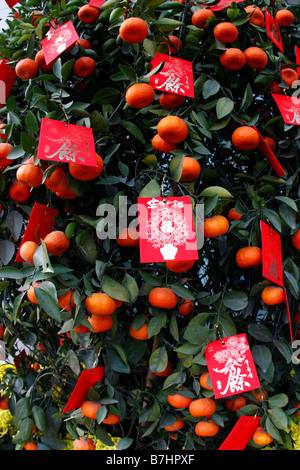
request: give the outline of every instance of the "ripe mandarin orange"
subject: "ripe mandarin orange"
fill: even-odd
[[[93,440],[89,438],[82,436],[78,438],[80,439],[75,439],[73,443],[74,450],[86,450],[90,451],[92,450],[96,450],[96,445],[95,445]]]
[[[102,422],[105,424],[110,425],[112,425],[118,423],[120,421],[120,417],[119,416],[114,414],[110,411],[108,410],[106,418],[104,418]]]
[[[100,15],[100,11],[99,8],[94,7],[87,4],[80,7],[77,14],[80,21],[85,24],[92,24],[96,22]]]
[[[283,27],[290,26],[294,21],[294,14],[290,11],[286,9],[281,9],[276,12],[275,18],[279,25]]]
[[[77,76],[81,78],[85,78],[90,76],[95,72],[96,68],[96,63],[94,59],[90,57],[86,56],[81,57],[75,61],[74,66],[74,72]]]
[[[246,405],[247,401],[244,397],[240,396],[236,396],[235,398],[229,398],[225,400],[225,407],[231,411],[236,411]]]
[[[71,307],[75,307],[76,306],[74,302],[74,292],[70,289],[64,294],[58,297],[58,305],[63,309],[67,311],[71,311]]]
[[[204,437],[210,437],[214,436],[218,433],[219,429],[219,427],[215,422],[211,420],[206,420],[208,421],[201,421],[196,424],[195,429],[195,433],[197,436]]]
[[[282,287],[278,286],[266,286],[268,287],[264,288],[261,294],[261,298],[263,302],[267,305],[277,305],[284,302],[286,298],[285,290]]]
[[[85,38],[80,38],[77,42],[76,40],[76,45],[79,46],[80,46],[85,49],[92,49],[92,45],[90,41]]]
[[[300,229],[296,230],[292,236],[292,243],[294,247],[298,250],[300,250]]]
[[[273,438],[267,431],[265,427],[263,427],[259,426],[254,433],[252,438],[255,443],[259,445],[264,446],[268,445],[273,442]]]
[[[212,11],[205,8],[201,8],[201,9],[195,11],[193,14],[191,19],[194,26],[200,29],[204,29],[206,25],[208,18],[213,17],[215,18],[216,16]]]
[[[12,145],[6,142],[1,142],[0,145],[0,168],[4,169],[10,165],[11,164],[13,160],[10,160],[7,158],[13,147]]]
[[[265,19],[264,14],[259,7],[258,7],[254,5],[249,5],[245,7],[245,11],[249,14],[246,16],[250,17],[250,23],[260,27],[264,24]]]
[[[195,260],[168,260],[167,262],[166,260],[166,265],[167,269],[173,272],[178,273],[185,272],[192,268],[194,266],[195,262]]]
[[[186,396],[180,394],[180,393],[176,393],[172,395],[168,393],[167,397],[169,404],[175,408],[179,409],[183,409],[188,407],[193,400],[193,398]]]
[[[177,305],[178,299],[177,295],[175,294],[171,288],[161,287],[154,287],[150,292],[148,296],[149,302],[152,306],[161,308],[166,309],[171,309],[175,307]]]
[[[176,417],[176,419],[174,423],[170,425],[164,427],[165,430],[169,432],[172,432],[177,431],[183,428],[185,423],[184,422],[182,418],[178,417]]]
[[[155,97],[155,92],[153,88],[149,84],[143,83],[136,83],[129,87],[125,95],[125,99],[128,105],[133,108],[140,109],[145,107],[151,104]]]
[[[274,93],[280,94],[284,93],[282,91],[282,89],[279,85],[279,82],[275,80],[273,80],[270,84],[268,88],[268,89]]]
[[[249,247],[244,247],[238,250],[237,254],[236,255],[236,261],[239,267],[244,268],[251,268],[260,266],[262,262],[262,251],[259,247],[253,246],[247,246]]]
[[[70,242],[69,240],[63,231],[55,230],[54,230],[48,234],[44,237],[44,240],[48,253],[54,256],[57,256],[62,254],[66,251],[68,250]]]
[[[259,135],[257,131],[251,127],[249,126],[241,126],[236,129],[235,130],[232,135],[232,142],[234,146],[240,150],[251,150],[257,147],[259,143]]]
[[[180,106],[184,103],[186,99],[184,95],[180,95],[173,93],[165,92],[160,96],[159,101],[160,105],[165,109],[174,109]]]
[[[16,176],[17,180],[26,184],[27,186],[35,188],[40,186],[42,183],[43,177],[43,173],[40,167],[34,164],[33,162],[33,158],[30,157],[30,159],[28,159],[24,162],[21,165],[17,170],[16,172]]]
[[[33,442],[28,442],[24,445],[24,449],[27,450],[32,451],[36,451],[37,449],[37,444]]]
[[[168,37],[168,41],[162,44],[166,44],[165,50],[165,54],[177,55],[180,50],[181,52],[183,45],[179,38],[173,35],[169,35]]]
[[[199,380],[201,387],[206,388],[204,389],[212,390],[212,388],[210,384],[209,386],[207,382],[209,378],[210,377],[209,372],[205,372],[203,373],[202,373]]]
[[[113,325],[113,319],[112,315],[104,315],[92,314],[91,316],[87,318],[91,326],[90,331],[93,333],[97,333],[106,331],[111,329]]]
[[[129,332],[132,338],[139,340],[147,340],[148,338],[148,327],[146,323],[145,324],[138,328],[134,329],[132,324],[130,325]]]
[[[223,67],[229,70],[238,70],[242,68],[245,64],[246,63],[246,59],[245,55],[240,49],[236,48],[228,48],[222,53],[220,57],[220,61]]]
[[[161,138],[170,143],[174,143],[176,144],[181,142],[185,140],[188,134],[188,127],[185,121],[181,118],[177,116],[170,116],[165,117],[160,120],[157,126],[157,131]]]
[[[21,245],[20,250],[20,255],[23,260],[29,264],[33,266],[34,265],[33,261],[33,257],[35,252],[38,247],[38,244],[32,241],[26,241]]]
[[[153,148],[158,151],[163,153],[170,154],[172,153],[172,151],[178,148],[177,144],[170,143],[161,138],[159,134],[155,134],[153,138],[151,143]]]
[[[282,68],[280,72],[281,79],[290,87],[291,87],[294,82],[298,80],[298,75],[296,71],[294,69],[290,68]]]
[[[243,214],[239,213],[235,208],[236,207],[234,207],[230,209],[228,213],[228,219],[229,221],[240,220],[242,218]]]
[[[223,43],[231,43],[235,41],[238,37],[239,31],[238,33],[238,29],[233,23],[227,22],[219,22],[214,28],[213,32],[215,39]]]
[[[188,182],[192,181],[197,178],[200,174],[201,170],[201,167],[199,163],[195,158],[186,156],[183,159],[182,170],[180,178],[181,183],[182,182]]]
[[[121,230],[116,240],[119,246],[135,247],[139,246],[139,232],[134,228],[132,228],[128,227],[130,228],[125,228]]]
[[[190,403],[189,407],[189,411],[192,416],[197,417],[205,417],[210,418],[216,410],[216,402],[211,398],[197,398],[199,399],[195,399]]]
[[[32,302],[33,303],[38,304],[38,302],[36,298],[35,292],[35,288],[39,288],[41,284],[41,282],[33,282],[27,291],[26,295],[27,295],[28,300]]]
[[[30,189],[25,183],[18,181],[14,181],[11,185],[9,189],[9,196],[14,200],[21,203],[25,202],[29,199],[31,195]]]
[[[258,47],[252,46],[247,48],[244,52],[246,59],[246,63],[249,67],[254,68],[260,69],[265,67],[267,65],[268,61],[268,57],[265,51]]]
[[[180,317],[181,316],[185,316],[190,314],[194,309],[195,303],[193,300],[189,299],[182,299],[184,298],[180,299],[179,308]]]
[[[122,39],[126,42],[131,43],[138,43],[143,41],[147,37],[148,33],[148,24],[143,19],[136,17],[131,17],[124,20],[121,25],[119,29],[119,34]]]
[[[43,49],[40,49],[36,54],[34,59],[39,68],[44,71],[51,71],[56,61],[56,60],[49,62],[51,63],[46,64],[44,53]]]
[[[69,173],[76,179],[82,181],[86,181],[94,179],[98,177],[102,173],[103,167],[103,160],[101,156],[97,154],[96,155],[96,160],[97,166],[92,166],[79,164],[72,162],[69,163]]]
[[[225,217],[221,215],[216,215],[211,217],[204,220],[204,237],[209,238],[214,238],[223,235],[227,233],[229,229],[229,223],[226,217]]]
[[[174,370],[174,366],[169,360],[166,367],[162,372],[154,372],[154,374],[160,377],[167,377],[171,374],[172,374]]]
[[[102,404],[98,403],[99,402],[89,400],[85,400],[81,405],[81,411],[83,415],[91,419],[96,419],[98,410],[102,407]]]
[[[54,192],[62,192],[62,193],[67,191],[70,189],[67,182],[65,167],[61,164],[57,166],[54,164],[55,165],[50,165],[47,169],[47,177],[45,180],[45,186],[50,190]]]
[[[15,71],[18,77],[25,80],[28,80],[32,78],[37,74],[38,70],[38,66],[36,62],[32,59],[28,58],[24,58],[17,62],[15,69]]]
[[[90,296],[85,299],[85,306],[88,312],[95,315],[111,315],[116,309],[116,305],[115,300],[104,292],[97,292],[99,293],[94,293]]]

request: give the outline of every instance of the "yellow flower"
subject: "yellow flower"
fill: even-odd
[[[13,429],[12,426],[12,416],[9,410],[0,410],[0,438],[1,438],[11,430]]]
[[[290,436],[293,441],[293,446],[294,450],[300,450],[300,416],[296,416],[292,418],[293,422],[286,431],[290,433]]]

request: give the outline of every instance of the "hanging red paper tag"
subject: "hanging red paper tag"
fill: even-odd
[[[245,416],[241,416],[235,425],[230,433],[222,444],[218,450],[244,450],[259,425],[260,421],[260,417]]]
[[[289,306],[287,292],[285,288],[285,301],[287,310],[289,326],[290,333],[291,339],[291,343],[293,343],[293,336],[292,327],[290,311]]]
[[[44,52],[45,61],[47,65],[58,58],[60,54],[70,47],[74,46],[79,37],[71,20],[66,23],[56,28],[51,27],[48,32],[45,38],[41,42],[42,48]]]
[[[79,164],[83,164],[89,166],[97,166],[95,146],[94,138],[92,129],[87,127],[70,124],[60,121],[44,118],[43,117],[41,124],[40,135],[38,149],[37,158],[41,160],[65,162],[71,162]]]
[[[205,355],[215,398],[220,398],[237,394],[260,388],[259,380],[246,335],[241,333],[240,335],[231,336],[211,343],[206,347]]]
[[[30,217],[17,254],[15,261],[20,262],[25,262],[20,255],[20,249],[23,243],[27,241],[33,241],[38,244],[45,236],[53,230],[54,223],[54,217],[59,215],[59,211],[56,210],[38,203],[35,203],[32,210]]]
[[[164,54],[156,53],[154,58],[151,59],[152,68],[156,67],[164,61],[165,61],[163,68],[160,72],[151,76],[148,83],[155,89],[160,91],[172,93],[194,98],[193,70],[191,62],[181,59]]]
[[[285,123],[287,124],[300,125],[300,98],[276,94],[272,94],[272,96],[276,102]]]
[[[14,69],[8,65],[6,64],[9,60],[2,59],[0,62],[0,106],[4,106],[12,88],[17,78],[17,76]]]
[[[231,0],[221,0],[218,4],[214,5],[208,7],[209,10],[213,11],[217,11],[222,10],[228,7],[229,7],[232,2]],[[236,2],[237,4],[246,1],[244,0],[235,0],[235,4]]]
[[[105,366],[100,366],[102,367],[98,367],[82,371],[73,391],[66,405],[63,410],[63,413],[69,412],[80,407],[83,402],[84,402],[88,395],[89,390],[95,386],[99,380],[103,378],[105,371]]]
[[[186,196],[182,197],[176,197],[138,198],[138,206],[140,259],[141,263],[162,262],[169,260],[198,260],[198,253],[191,201],[189,197]]]
[[[92,6],[100,9],[105,3],[105,1],[103,0],[90,0],[89,5],[90,6]]]
[[[284,169],[282,167],[271,149],[265,140],[259,132],[255,126],[252,126],[257,132],[259,136],[259,145],[258,147],[259,149],[269,161],[271,165],[277,174],[278,177],[282,177],[285,173]]]
[[[5,0],[5,1],[10,8],[12,8],[18,3],[19,3],[20,0]]]
[[[279,234],[271,227],[263,221],[261,221],[260,224],[261,231],[262,249],[263,276],[268,279],[277,284],[283,287],[283,276],[282,257],[281,238]]]
[[[297,46],[295,46],[296,63],[297,65],[297,73],[300,78],[300,48]]]
[[[266,27],[267,33],[272,42],[282,51],[280,52],[284,52],[281,34],[279,25],[275,18],[270,14],[266,8],[264,8],[265,17],[266,23]]]

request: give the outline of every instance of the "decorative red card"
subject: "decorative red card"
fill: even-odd
[[[283,273],[282,258],[281,237],[273,228],[263,221],[261,221],[260,224],[261,231],[262,251],[263,276],[268,279],[277,284],[283,287]]]
[[[14,69],[8,65],[7,64],[8,60],[4,59],[0,60],[0,106],[4,106],[12,88],[17,78],[17,76]]]
[[[255,126],[252,126],[257,132],[259,136],[259,149],[269,161],[271,165],[277,174],[278,177],[282,177],[285,173],[284,169],[282,167],[270,147],[262,136],[259,132]]]
[[[212,11],[217,11],[222,10],[228,7],[229,7],[232,2],[232,0],[220,0],[220,2],[218,4],[207,7]],[[235,3],[240,3],[246,0],[235,0]]]
[[[215,398],[222,398],[260,388],[259,380],[246,335],[247,334],[239,334],[218,340],[209,344],[206,349],[205,354],[206,359]]]
[[[38,149],[37,158],[41,160],[64,162],[71,162],[91,166],[97,166],[97,162],[96,155],[94,138],[92,129],[85,127],[51,119],[43,118],[41,124],[40,135]]]
[[[20,0],[5,0],[5,1],[10,8],[13,8],[16,4],[20,2]]]
[[[90,0],[89,5],[90,6],[92,6],[100,9],[105,3],[105,1],[103,0]]]
[[[218,450],[244,450],[260,423],[260,417],[245,416],[241,416],[235,425],[230,433],[222,444]]]
[[[272,94],[272,96],[276,102],[280,112],[286,124],[300,125],[300,98],[288,96],[277,94]]]
[[[297,46],[295,46],[295,52],[297,68],[297,73],[300,78],[300,48]]]
[[[163,68],[160,72],[151,76],[148,83],[155,89],[160,91],[172,93],[194,98],[194,86],[192,62],[164,54],[156,53],[154,58],[151,59],[151,64],[154,69],[156,67],[164,61],[165,61]]]
[[[141,263],[162,262],[169,260],[198,260],[198,253],[191,201],[189,197],[186,196],[182,197],[176,197],[138,198],[138,206],[140,259]]]
[[[57,59],[61,53],[63,53],[67,49],[74,46],[79,37],[71,20],[56,28],[51,27],[48,32],[45,38],[41,41],[41,45],[43,50],[46,64],[48,64]]]
[[[35,203],[31,212],[30,217],[17,254],[15,261],[20,262],[25,262],[20,255],[20,249],[23,243],[27,241],[33,241],[37,243],[53,230],[54,223],[54,217],[59,215],[59,212],[56,210],[46,206],[39,203]]]
[[[280,52],[284,52],[281,34],[279,25],[275,18],[270,14],[266,8],[264,8],[265,17],[266,23],[266,27],[267,33],[272,42],[282,51]]]
[[[73,391],[66,405],[63,410],[63,413],[69,412],[80,407],[83,402],[84,402],[88,395],[89,390],[95,386],[99,380],[103,378],[105,371],[105,367],[103,366],[85,370],[81,373]]]
[[[285,300],[287,311],[289,326],[291,341],[292,344],[294,339],[293,336],[292,327],[290,311],[289,306],[288,298],[286,288],[285,290]]]

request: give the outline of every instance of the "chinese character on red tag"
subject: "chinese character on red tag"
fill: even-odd
[[[5,63],[9,61],[8,60],[2,59],[0,62],[0,105],[5,105],[6,101],[15,82],[17,78],[17,76],[14,69]]]
[[[241,416],[235,425],[230,433],[222,444],[218,450],[244,450],[260,423],[260,417],[246,416]]]
[[[43,118],[41,124],[40,135],[38,149],[37,158],[41,160],[53,161],[82,164],[90,166],[97,166],[94,137],[92,129],[82,126],[72,124],[68,124],[64,122],[45,118]]]
[[[272,96],[276,102],[285,123],[287,124],[300,125],[300,98],[275,94],[275,92]]]
[[[59,212],[56,210],[46,206],[39,203],[35,203],[31,212],[30,217],[17,254],[15,261],[20,262],[24,262],[23,258],[20,255],[20,251],[22,244],[28,241],[33,241],[38,244],[45,236],[53,230],[54,223],[54,217],[58,216]]]
[[[41,42],[42,48],[44,53],[45,61],[47,65],[58,58],[60,54],[70,47],[74,46],[79,37],[73,25],[72,21],[68,21],[68,22],[56,28],[51,27],[48,32],[45,38]]]
[[[260,388],[259,380],[248,342],[245,333],[239,335],[231,336],[208,344],[205,353],[207,364],[215,398],[220,398],[250,391],[255,389]]]
[[[103,0],[90,0],[89,2],[89,6],[92,6],[100,9],[105,3],[105,1]]]
[[[218,11],[226,8],[229,7],[232,2],[231,0],[220,0],[220,2],[219,3],[215,5],[209,6],[209,10],[214,11]],[[240,3],[246,0],[235,0],[235,3]]]
[[[282,257],[281,238],[279,234],[271,227],[267,224],[262,221],[260,222],[262,245],[262,252],[263,272],[263,276],[268,279],[277,284],[283,287],[283,276]]]
[[[82,403],[86,400],[89,390],[95,386],[97,382],[103,378],[105,371],[105,366],[100,366],[102,367],[98,367],[82,371],[73,391],[66,405],[63,410],[63,413],[69,412],[76,409],[80,407]]]
[[[271,165],[276,172],[278,177],[282,177],[285,173],[284,169],[282,167],[270,147],[262,136],[256,128],[255,126],[252,126],[257,132],[259,136],[259,145],[258,147],[259,149],[269,161]]]
[[[191,62],[164,54],[156,53],[154,58],[151,59],[151,63],[154,69],[165,60],[163,68],[160,72],[151,76],[149,82],[150,86],[157,90],[181,95],[194,98],[194,94],[193,71]]]
[[[281,36],[280,27],[278,23],[272,15],[264,8],[266,23],[266,28],[268,35],[271,40],[281,51],[282,52],[284,52],[283,47],[282,38]]]
[[[138,207],[140,259],[141,263],[162,262],[169,260],[198,260],[198,253],[191,201],[189,197],[186,196],[182,197],[176,197],[138,198]]]

